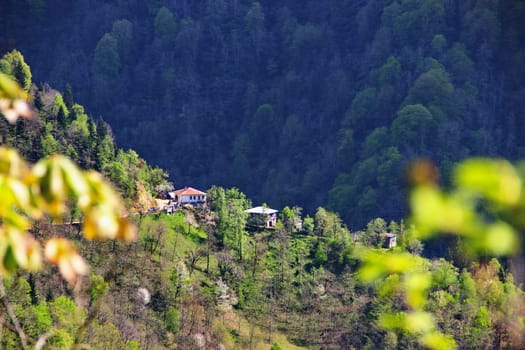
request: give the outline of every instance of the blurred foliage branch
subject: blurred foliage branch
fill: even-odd
[[[84,214],[83,231],[86,239],[110,239],[133,240],[136,236],[135,228],[125,218],[125,210],[117,193],[97,172],[80,170],[73,162],[61,155],[54,155],[39,161],[32,165],[23,160],[16,150],[0,146],[0,216],[1,220],[0,231],[0,276],[10,275],[19,267],[31,270],[37,270],[41,267],[43,254],[50,263],[57,265],[61,273],[68,282],[74,283],[79,275],[85,275],[89,269],[70,241],[64,238],[50,238],[44,245],[44,255],[40,243],[27,231],[33,223],[47,216],[59,221],[69,207],[77,208]],[[18,116],[30,116],[30,108],[27,102],[28,96],[22,88],[7,75],[0,73],[0,112],[11,122],[15,122]]]
[[[437,184],[437,169],[428,161],[418,161],[413,164],[409,176],[412,187],[409,198],[411,211],[409,221],[408,240],[422,240],[446,234],[462,238],[462,254],[477,258],[512,256],[520,252],[521,242],[519,232],[525,228],[525,196],[523,196],[523,166],[514,166],[507,161],[498,159],[472,158],[459,163],[454,169],[451,189],[445,191]],[[454,349],[457,345],[452,337],[439,331],[435,314],[428,310],[428,294],[435,279],[428,259],[405,252],[401,247],[391,250],[364,248],[358,250],[358,256],[362,263],[358,274],[362,281],[377,286],[380,294],[389,294],[402,293],[404,305],[401,312],[381,314],[378,323],[385,330],[406,333],[416,336],[421,344],[430,349]]]

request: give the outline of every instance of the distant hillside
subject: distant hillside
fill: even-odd
[[[86,1],[64,2],[47,0],[43,1],[3,1],[0,5],[0,50],[21,49],[33,69],[36,82],[48,82],[62,90],[69,82],[77,99],[111,124],[119,145],[136,149],[148,162],[168,170],[176,186],[193,185],[207,189],[211,184],[239,187],[257,202],[265,201],[274,206],[296,202],[312,214],[320,204],[338,211],[349,225],[360,228],[372,217],[398,218],[404,215],[402,173],[405,162],[414,157],[429,157],[446,173],[453,162],[470,155],[504,156],[513,159],[524,157],[525,57],[524,1],[353,0],[347,1],[247,1],[231,0],[209,1]]]
[[[32,162],[56,153],[65,154],[85,169],[95,169],[103,174],[117,186],[131,211],[145,211],[155,204],[152,196],[156,187],[167,184],[167,175],[161,168],[153,168],[133,150],[124,151],[115,144],[112,132],[108,124],[101,119],[96,121],[85,112],[84,107],[74,102],[71,89],[68,85],[62,94],[47,84],[37,85],[32,84],[32,73],[22,54],[15,50],[0,58],[0,71],[13,77],[30,93],[35,109],[35,117],[30,119],[20,119],[14,124],[9,124],[5,118],[0,118],[0,144],[14,147],[27,159]]]

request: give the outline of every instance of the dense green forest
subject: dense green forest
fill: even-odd
[[[452,164],[469,155],[505,156],[514,160],[524,156],[525,66],[525,28],[521,23],[525,13],[524,1],[395,0],[265,1],[224,0],[202,1],[77,1],[68,3],[52,0],[25,1],[7,0],[0,3],[0,52],[18,48],[32,67],[36,82],[48,82],[62,91],[69,83],[76,98],[96,116],[102,116],[110,124],[119,146],[136,150],[150,163],[167,170],[177,188],[186,185],[208,188],[213,184],[238,187],[257,202],[266,202],[276,207],[295,202],[312,215],[319,205],[337,211],[351,228],[361,228],[374,216],[398,220],[405,214],[402,174],[405,162],[413,157],[429,157],[448,175]]]
[[[73,285],[60,278],[55,267],[49,266],[38,272],[0,270],[0,346],[6,349],[133,349],[372,349],[420,348],[423,344],[433,349],[472,348],[521,348],[523,344],[523,291],[516,286],[507,266],[495,259],[484,258],[479,262],[472,256],[456,256],[454,263],[443,259],[428,260],[420,257],[425,245],[403,222],[387,222],[379,217],[370,221],[363,230],[350,232],[337,215],[319,207],[313,217],[303,215],[300,207],[283,207],[277,228],[246,230],[247,214],[244,210],[251,206],[250,199],[236,188],[211,187],[206,208],[182,209],[169,216],[163,213],[145,214],[139,204],[160,185],[166,185],[163,172],[150,167],[132,151],[117,150],[103,121],[94,122],[65,90],[63,94],[47,86],[37,88],[31,84],[31,71],[20,52],[14,51],[0,59],[1,71],[13,77],[31,94],[36,109],[34,119],[20,119],[12,125],[2,121],[2,139],[4,144],[17,147],[22,154],[33,161],[57,151],[66,153],[87,168],[96,168],[112,180],[136,215],[130,216],[139,229],[139,240],[131,243],[86,240],[77,226],[70,224],[75,214],[67,212],[61,222],[45,216],[28,231],[40,242],[55,237],[68,237],[92,266],[89,274]],[[486,175],[487,200],[504,203],[521,224],[525,203],[517,204],[522,199],[523,183],[509,166],[502,163],[487,168],[487,163],[475,163],[474,184],[479,187],[479,173]],[[419,220],[419,228],[440,224],[442,218],[449,227],[447,208],[453,201],[435,205],[427,192],[419,206],[422,215],[428,202],[436,220]],[[490,240],[484,245],[484,225],[470,221],[468,225],[480,231],[471,239],[485,250],[505,253],[509,247]],[[398,246],[389,254],[385,248],[386,232],[398,235]],[[432,185],[432,178],[424,177],[425,171],[416,171],[418,182]],[[5,183],[6,160],[2,154],[1,183]],[[388,327],[388,317],[394,317],[395,327]],[[3,257],[1,267],[9,267],[9,261]],[[423,306],[424,313],[409,312]],[[374,274],[382,277],[369,284]],[[5,220],[0,236],[4,240]],[[499,229],[497,240],[505,237]],[[388,269],[395,273],[382,276]]]
[[[414,349],[426,345],[433,349],[452,349],[454,343],[458,348],[518,349],[523,347],[524,293],[515,284],[507,266],[495,259],[484,258],[479,263],[473,256],[456,256],[454,263],[443,259],[428,260],[420,257],[425,245],[403,222],[387,222],[379,217],[370,221],[363,230],[350,232],[337,215],[320,207],[312,217],[303,215],[300,207],[283,207],[277,228],[246,230],[247,216],[244,210],[251,206],[250,199],[236,188],[212,187],[208,192],[208,208],[180,209],[170,216],[162,213],[144,214],[135,202],[153,192],[156,186],[165,184],[161,170],[151,168],[132,151],[117,150],[102,121],[94,122],[66,91],[62,94],[48,86],[37,88],[31,84],[31,72],[20,53],[13,51],[0,60],[0,67],[29,91],[35,103],[36,115],[32,120],[19,119],[15,124],[2,123],[2,143],[17,147],[29,159],[44,157],[55,151],[66,152],[81,165],[97,168],[117,185],[128,204],[139,212],[131,218],[139,228],[139,240],[131,243],[94,241],[86,240],[76,225],[67,224],[74,213],[66,213],[62,226],[45,216],[29,230],[39,242],[54,237],[68,237],[92,266],[89,274],[73,286],[60,278],[55,267],[47,266],[40,272],[19,271],[0,274],[0,344],[3,349],[130,349],[353,349]],[[486,163],[475,163],[475,184],[480,182],[478,173],[486,175],[488,198],[504,203],[523,228],[523,183],[509,166],[502,162],[489,169]],[[420,206],[422,215],[428,202],[436,221],[419,219],[420,227],[440,225],[441,219],[449,226],[447,211],[451,200],[437,207],[426,193]],[[386,232],[398,235],[398,245],[391,254],[385,248]],[[484,250],[483,225],[466,222],[480,232],[471,238]],[[491,251],[505,252],[508,247],[489,240]],[[418,183],[432,183],[423,171],[417,171]],[[1,182],[5,182],[5,160],[2,155]],[[388,327],[385,316],[394,317],[395,327]],[[418,306],[424,305],[424,313],[408,313]],[[370,285],[371,272],[382,276]],[[418,263],[409,271],[402,271],[413,263]],[[397,272],[383,276],[388,269]],[[141,185],[146,193],[139,195]],[[435,337],[439,331],[446,337]]]
[[[522,234],[525,230],[525,165],[477,158],[457,164],[464,158],[482,155],[517,160],[525,157],[525,27],[519,24],[525,15],[525,1],[350,0],[258,2],[238,0],[182,1],[155,0],[109,1],[4,0],[0,2],[0,332],[0,348],[11,349],[327,349],[524,349],[525,302]],[[126,211],[108,221],[101,209],[94,218],[82,210],[82,196],[65,199],[62,185],[80,188],[85,175],[75,181],[53,154],[65,154],[88,173],[93,168],[111,182],[124,200]],[[173,186],[193,185],[208,190],[205,208],[179,208],[172,215],[147,209],[157,206],[154,195]],[[40,202],[23,201],[24,186],[35,192],[32,176],[15,185],[15,175],[22,174],[11,147],[31,163],[47,159]],[[279,209],[279,221],[274,229],[248,226],[246,209],[264,202]],[[108,236],[113,221],[131,220],[138,228],[138,239],[132,242],[91,240]],[[51,253],[39,272],[32,270],[35,244],[43,246],[56,239],[66,246]],[[83,256],[91,268],[81,264],[63,266],[57,257],[71,259]],[[30,214],[33,205],[50,208],[50,215]],[[98,195],[103,182],[92,181],[90,191]],[[18,104],[29,95],[33,113]],[[388,246],[393,233],[398,246]]]
[[[22,54],[15,50],[0,58],[0,72],[13,75],[24,89],[30,92],[36,111],[36,117],[28,119],[21,118],[12,125],[3,117],[0,121],[0,139],[2,144],[16,148],[23,157],[32,162],[57,153],[66,155],[85,169],[94,169],[100,171],[117,186],[132,211],[144,211],[154,204],[152,195],[157,187],[167,185],[167,174],[162,169],[149,166],[134,150],[121,150],[115,143],[109,125],[100,118],[97,122],[85,112],[84,107],[74,102],[70,88],[66,88],[63,94],[46,84],[39,87],[32,85],[32,73]]]

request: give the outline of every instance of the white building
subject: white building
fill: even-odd
[[[177,205],[182,206],[188,204],[194,206],[203,206],[206,202],[206,193],[191,187],[186,187],[169,193],[170,199],[174,201]]]
[[[276,224],[277,220],[277,210],[262,206],[258,206],[250,209],[245,210],[245,212],[251,214],[247,222],[251,224],[257,226],[263,226],[267,228],[274,228]]]

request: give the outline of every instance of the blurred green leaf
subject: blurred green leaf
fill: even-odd
[[[14,253],[12,247],[8,245],[3,257],[3,266],[6,272],[10,274],[11,274],[16,270],[17,264]]]
[[[21,99],[27,99],[28,97],[27,93],[13,80],[8,76],[0,71],[0,98],[6,98],[10,100]]]
[[[412,333],[427,333],[431,331],[435,328],[435,323],[434,318],[431,313],[420,311],[415,311],[406,315],[405,324],[405,329]]]
[[[358,277],[367,284],[386,274],[391,273],[401,273],[416,268],[422,264],[423,259],[406,252],[396,252],[379,250],[375,249],[362,248],[357,250],[357,257],[363,262],[363,266],[358,270]]]
[[[450,337],[439,332],[431,332],[426,334],[421,338],[421,342],[430,349],[435,350],[451,350],[456,348],[456,344],[453,338]]]
[[[426,302],[426,290],[430,287],[432,279],[430,273],[426,272],[421,272],[419,273],[410,273],[406,275],[404,282],[406,292],[407,302],[412,308],[418,308],[423,307]]]
[[[504,222],[500,221],[489,225],[483,240],[483,249],[486,249],[490,253],[496,255],[504,255],[513,254],[517,252],[520,246],[517,233],[511,226]]]
[[[522,190],[522,182],[516,171],[510,163],[504,160],[494,160],[479,158],[472,158],[461,163],[456,167],[455,174],[455,182],[459,188],[468,189],[477,192],[498,203],[506,205],[514,205],[518,203],[520,199]]]

